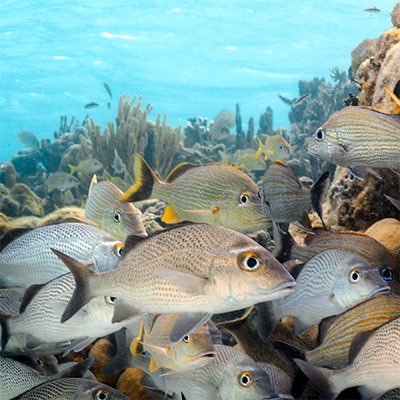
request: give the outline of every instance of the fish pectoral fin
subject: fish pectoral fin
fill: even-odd
[[[196,276],[191,274],[178,271],[170,269],[161,269],[156,271],[155,270],[155,274],[169,283],[175,286],[188,292],[202,294],[200,293],[204,293],[204,287],[208,281],[208,279]]]
[[[346,145],[342,143],[338,142],[337,143],[333,143],[333,147],[334,145],[336,149],[342,153],[344,153],[344,154],[348,153],[348,149]]]
[[[159,368],[154,360],[154,357],[151,356],[150,358],[149,365],[149,372],[153,373],[157,371]]]
[[[123,321],[134,317],[140,315],[140,314],[139,310],[135,308],[131,305],[118,298],[114,301],[114,313],[112,321],[112,323],[122,322]]]
[[[97,339],[92,337],[91,337],[87,337],[83,339],[78,339],[73,341],[70,346],[67,347],[64,351],[62,355],[63,357],[67,356],[70,352],[79,352],[81,351],[92,343]]]
[[[150,354],[154,353],[152,352],[164,355],[168,355],[169,351],[170,351],[169,347],[165,347],[153,345],[146,343],[142,342],[142,344],[145,350],[148,350]]]
[[[382,176],[376,172],[376,171],[371,168],[365,167],[348,167],[348,168],[355,177],[361,180],[365,179],[365,178],[367,174],[368,173],[372,175],[378,179],[383,180]]]
[[[291,223],[303,231],[309,234],[315,234],[311,227],[308,227],[305,225],[305,221],[301,222],[300,221],[296,221]]]
[[[182,339],[186,335],[192,331],[199,326],[203,325],[211,318],[212,314],[202,313],[183,313],[179,315],[172,328],[170,335],[170,339],[172,343],[176,343]]]
[[[172,206],[168,205],[167,205],[162,216],[161,221],[167,224],[173,224],[177,223],[182,222],[182,220],[176,213]]]

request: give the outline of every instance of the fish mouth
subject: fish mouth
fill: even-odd
[[[269,291],[267,295],[263,301],[267,301],[282,297],[284,297],[292,293],[293,293],[296,282],[294,281],[287,281],[289,282],[284,282],[278,285],[274,288]],[[257,293],[261,295],[265,294],[265,290],[260,288],[257,288]]]
[[[190,362],[191,360],[192,362],[207,358],[211,359],[215,357],[216,356],[216,352],[214,351],[210,351],[208,352],[204,352],[190,358]]]
[[[388,286],[383,286],[379,288],[377,288],[372,292],[371,297],[372,297],[378,294],[388,293],[391,292],[391,288]]]

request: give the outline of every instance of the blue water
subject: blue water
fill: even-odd
[[[274,126],[288,126],[287,106],[279,100],[278,94],[296,98],[298,80],[320,76],[329,77],[329,69],[336,65],[347,70],[350,64],[350,51],[363,39],[376,37],[391,25],[389,13],[396,1],[298,1],[232,0],[228,1],[204,0],[156,0],[138,1],[98,0],[94,1],[48,0],[1,0],[0,8],[0,161],[6,161],[22,147],[15,134],[24,129],[32,131],[40,138],[52,136],[58,128],[61,115],[74,116],[82,121],[87,113],[83,106],[92,101],[100,103],[99,107],[88,112],[102,125],[114,118],[120,94],[143,95],[143,102],[154,104],[153,119],[159,112],[168,114],[168,124],[185,126],[187,117],[202,115],[212,119],[222,107],[234,111],[235,103],[240,103],[244,122],[251,116],[258,118],[268,105],[274,108]],[[108,96],[102,82],[108,82],[113,92],[112,109],[107,109]],[[376,14],[366,13],[363,8],[378,6],[382,11]]]

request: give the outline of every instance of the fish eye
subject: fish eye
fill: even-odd
[[[258,269],[260,265],[260,261],[258,257],[254,254],[252,253],[249,253],[245,254],[241,264],[242,269],[249,271],[254,271]]]
[[[241,194],[240,197],[240,201],[242,204],[246,204],[249,200],[249,197],[247,193],[245,192]]]
[[[244,372],[239,375],[239,379],[238,379],[241,386],[245,387],[249,387],[253,382],[253,379],[251,373],[246,371],[247,372]]]
[[[38,358],[37,361],[38,365],[41,367],[45,366],[44,365],[44,362],[42,358]]]
[[[284,150],[284,146],[283,145],[279,145],[279,149],[282,150]]]
[[[96,391],[95,398],[97,400],[108,400],[109,398],[109,392],[107,390],[103,389],[100,389]]]
[[[315,137],[316,135],[317,140],[323,140],[325,137],[325,131],[321,129],[318,129],[316,132]]]
[[[116,243],[118,244],[114,245],[114,249],[113,247],[114,252],[117,257],[122,257],[124,250],[124,244],[122,243]]]
[[[121,220],[121,214],[119,210],[117,210],[114,215],[114,222],[119,223]]]
[[[182,339],[182,340],[184,343],[188,343],[189,341],[189,335],[185,335]]]
[[[391,281],[393,278],[393,274],[391,269],[389,268],[385,268],[381,270],[380,273],[382,277],[385,281]]]
[[[260,189],[257,193],[258,198],[262,199],[260,198],[262,198]]]
[[[114,305],[117,298],[115,297],[110,296],[106,296],[105,299],[108,304]]]
[[[349,277],[351,282],[354,283],[358,283],[360,279],[360,274],[358,270],[352,270]]]

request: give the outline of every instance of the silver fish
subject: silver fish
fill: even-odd
[[[10,338],[4,350],[10,353],[33,349],[40,345],[62,343],[69,341],[73,344],[64,351],[79,351],[98,338],[102,337],[117,331],[131,322],[129,320],[112,324],[114,309],[114,299],[107,297],[97,297],[93,299],[71,319],[64,323],[59,322],[75,288],[75,282],[72,274],[66,274],[43,285],[35,285],[28,289],[24,297],[21,307],[21,314],[7,319],[7,329],[3,331],[3,335],[7,334]],[[2,336],[3,343],[7,340]]]
[[[74,366],[61,374],[50,377],[43,374],[38,365],[28,359],[26,360],[28,364],[9,358],[0,356],[0,379],[1,383],[0,388],[0,398],[3,400],[10,400],[27,391],[52,379],[57,379],[67,375],[80,377],[85,373],[93,362],[93,358],[87,358],[84,362]]]
[[[297,106],[304,102],[311,94],[312,93],[306,93],[302,95],[297,98],[293,101],[293,106]]]
[[[76,378],[64,378],[62,379],[56,380],[44,383],[17,397],[15,400],[78,400],[92,400],[96,399],[113,400],[129,400],[129,398],[115,389],[99,382],[86,379]]]
[[[85,217],[93,221],[102,229],[117,239],[124,242],[129,235],[133,234],[147,236],[142,217],[142,213],[131,203],[123,203],[118,200],[123,193],[118,187],[111,182],[107,181],[97,182],[97,177],[94,175],[91,182],[87,201],[85,207]]]
[[[112,167],[115,173],[119,175],[122,174],[123,174],[126,172],[126,168],[117,151],[117,149],[114,149],[114,159],[112,165]]]
[[[29,131],[25,130],[19,132],[18,135],[20,142],[28,147],[35,149],[39,149],[40,147],[40,143],[38,139],[36,138],[35,134]]]
[[[79,260],[87,260],[96,271],[105,271],[113,268],[122,254],[123,244],[105,232],[95,227],[79,223],[62,223],[32,229],[5,246],[0,253],[0,286],[6,287],[15,286],[21,286],[25,287],[46,282],[68,272],[68,269],[49,248],[55,248]]]
[[[84,107],[86,109],[90,109],[95,108],[99,106],[99,104],[95,102],[91,102],[87,103]]]
[[[103,84],[105,89],[107,92],[110,98],[111,100],[112,98],[112,93],[111,88],[105,81]]]
[[[320,322],[323,318],[341,313],[379,293],[388,292],[390,288],[380,275],[377,267],[366,259],[353,253],[339,250],[327,250],[314,257],[304,265],[296,279],[296,285],[294,293],[283,299],[279,299],[267,304],[272,313],[272,320],[278,321],[285,316],[292,316],[296,318],[296,334],[300,333],[314,324]]]
[[[350,387],[357,387],[363,399],[375,399],[392,389],[398,388],[400,384],[400,317],[374,330],[361,333],[354,338],[350,351],[349,358],[349,365],[343,369],[337,370],[331,370],[324,368],[319,368],[300,360],[295,360],[298,365],[302,370],[313,382],[317,384],[320,390],[320,397],[326,399],[335,399],[340,392]]]
[[[126,242],[125,254],[114,270],[108,273],[98,274],[75,260],[58,251],[54,251],[66,264],[74,274],[77,284],[77,288],[63,316],[63,321],[68,320],[94,296],[116,296],[114,321],[125,319],[130,312],[136,313],[138,308],[141,312],[156,313],[195,313],[192,322],[196,325],[205,318],[204,314],[220,313],[241,309],[249,305],[282,297],[292,292],[294,280],[284,267],[264,248],[246,236],[230,229],[206,224],[189,224],[155,234],[147,238],[130,236]],[[186,314],[174,324],[180,327],[183,332],[189,332],[180,325],[189,318]],[[178,336],[171,341],[179,341],[183,335]]]
[[[183,393],[187,400],[244,400],[279,399],[278,395],[273,389],[269,378],[264,369],[257,363],[243,352],[229,346],[221,345],[215,345],[216,356],[207,366],[194,370],[162,376],[158,374],[150,374],[158,388],[168,394],[175,394]],[[135,364],[149,374],[149,372],[146,368],[146,363],[141,362],[140,360],[134,359]]]
[[[79,185],[79,180],[72,175],[64,172],[58,172],[48,175],[50,176],[46,179],[46,183],[49,192],[54,191],[52,190],[57,189],[62,192],[76,187]]]

